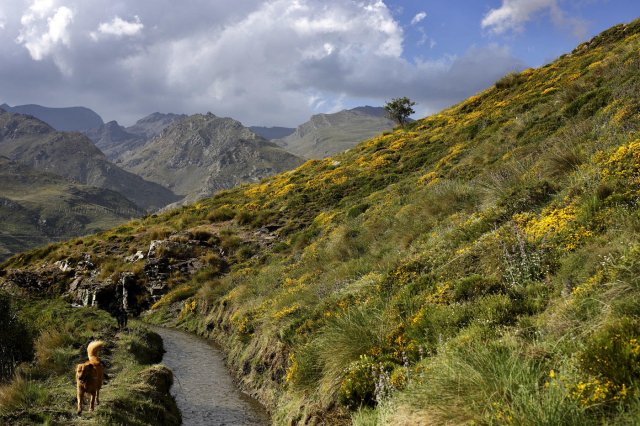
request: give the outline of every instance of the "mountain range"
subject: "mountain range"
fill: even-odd
[[[75,132],[63,132],[57,131],[47,124],[31,116],[7,112],[0,110],[0,154],[38,170],[57,174],[73,181],[86,185],[109,189],[120,193],[146,210],[155,210],[180,199],[169,190],[155,183],[147,181],[140,177],[124,170],[107,160],[104,154],[83,134]]]
[[[193,115],[176,121],[136,151],[127,152],[126,158],[119,158],[122,167],[147,179],[167,187],[177,194],[185,197],[185,201],[192,201],[210,195],[219,190],[233,187],[241,183],[255,182],[267,176],[290,169],[302,163],[302,160],[256,134],[235,119],[218,117],[210,113]]]
[[[200,114],[193,115],[154,113],[125,128],[114,121],[103,123],[101,118],[87,108],[50,108],[32,105],[11,108],[5,104],[0,111],[0,155],[4,156],[6,171],[0,178],[4,209],[12,219],[5,220],[0,228],[3,240],[0,252],[4,256],[61,238],[66,238],[100,230],[142,213],[196,200],[243,183],[256,182],[270,175],[291,169],[301,164],[303,159],[287,151],[233,119]],[[253,127],[257,131],[270,138],[285,136],[294,149],[311,157],[352,147],[364,136],[390,126],[382,108],[362,107],[338,113],[318,115],[297,129],[281,127]],[[82,133],[57,130],[43,119],[63,129],[81,129]],[[24,192],[24,199],[15,197],[20,191]],[[4,108],[27,113],[3,111]],[[16,175],[11,179],[8,170]]]

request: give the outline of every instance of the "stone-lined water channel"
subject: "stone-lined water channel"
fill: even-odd
[[[187,426],[256,425],[270,425],[269,417],[263,407],[256,401],[240,391],[234,383],[230,374],[225,365],[222,351],[209,341],[179,330],[154,327],[154,331],[161,335],[166,352],[162,361],[174,372],[174,384],[171,391],[183,416],[183,424]]]

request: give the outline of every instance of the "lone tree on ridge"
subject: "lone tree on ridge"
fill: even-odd
[[[389,117],[394,120],[403,128],[407,122],[408,117],[416,111],[411,107],[417,104],[412,101],[407,97],[402,97],[400,98],[396,98],[386,103],[384,107]]]

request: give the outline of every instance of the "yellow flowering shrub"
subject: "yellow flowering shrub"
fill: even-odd
[[[178,318],[179,321],[183,320],[185,317],[196,312],[198,306],[198,302],[195,298],[193,300],[189,302],[189,301],[184,304],[183,307],[180,312]]]
[[[617,149],[607,157],[599,154],[595,159],[600,162],[602,166],[602,176],[605,178],[611,177],[612,178],[624,179],[636,185],[640,184],[640,138],[628,144],[622,146]]]
[[[418,183],[422,185],[429,185],[438,180],[438,176],[436,172],[432,171],[422,176],[418,179]]]
[[[432,293],[427,296],[427,301],[434,304],[448,304],[451,300],[451,296],[450,292],[451,286],[451,282],[445,282],[437,285],[436,290]]]
[[[287,306],[273,313],[272,316],[277,319],[280,319],[295,313],[299,311],[302,307],[300,305],[296,303],[296,304],[289,306]]]
[[[532,242],[542,240],[564,232],[572,225],[576,218],[576,208],[573,204],[560,208],[556,207],[549,207],[544,209],[539,216],[529,213],[524,213],[518,214],[513,217],[515,223],[519,225],[523,231],[527,239]]]
[[[589,380],[580,382],[570,388],[570,393],[571,397],[580,402],[584,406],[590,406],[596,404],[600,404],[605,402],[618,400],[627,396],[627,389],[626,385],[616,386],[611,380],[594,378],[590,378]]]
[[[463,143],[458,143],[451,147],[446,155],[439,160],[434,169],[438,170],[451,163],[453,159],[454,159],[460,155],[464,147]]]
[[[585,348],[577,355],[580,366],[594,379],[586,383],[581,394],[588,397],[587,402],[595,402],[596,399],[613,398],[624,388],[632,386],[640,380],[640,321],[626,317],[607,324],[591,336]]]

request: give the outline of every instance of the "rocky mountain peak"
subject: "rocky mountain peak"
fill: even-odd
[[[123,158],[123,167],[150,180],[171,188],[174,192],[187,196],[186,200],[190,201],[209,195],[218,190],[229,188],[243,182],[252,182],[274,173],[292,168],[300,164],[301,160],[258,135],[238,121],[227,117],[219,117],[211,113],[194,115],[176,120],[140,149]]]

